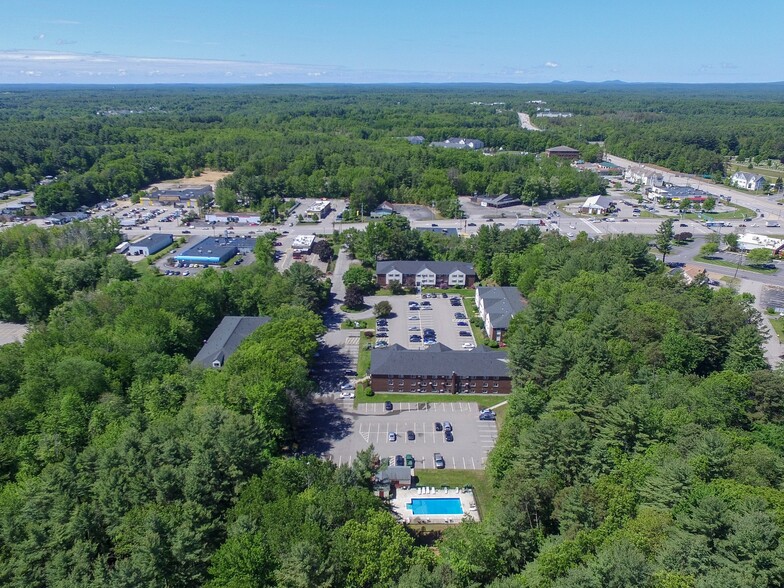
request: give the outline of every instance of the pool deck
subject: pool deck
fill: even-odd
[[[435,493],[418,493],[418,487],[405,490],[397,489],[395,498],[389,500],[394,512],[403,523],[410,524],[426,524],[430,523],[445,524],[458,524],[468,517],[478,522],[480,518],[476,505],[475,499],[472,491],[459,491],[454,487],[446,489],[443,487],[435,488]],[[464,515],[435,515],[431,514],[423,515],[414,515],[406,506],[414,498],[459,498]]]

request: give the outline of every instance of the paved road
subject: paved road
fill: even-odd
[[[533,131],[541,131],[543,130],[537,127],[532,123],[529,115],[525,113],[518,112],[518,116],[520,121],[520,125],[523,129]]]
[[[665,181],[678,185],[689,185],[718,196],[730,197],[733,203],[755,210],[759,209],[769,219],[781,221],[784,213],[784,207],[777,204],[778,196],[757,196],[729,187],[708,181],[701,177],[672,171],[655,165],[646,165],[652,169],[656,169],[662,173]],[[606,159],[614,164],[625,167],[641,165],[630,160],[607,154]]]

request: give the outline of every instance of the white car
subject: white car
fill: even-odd
[[[395,442],[397,437],[395,432],[389,432],[388,435],[388,441],[391,442]]]
[[[471,342],[467,342],[462,344],[462,347],[466,349],[474,348],[475,346],[475,344]]]
[[[349,383],[341,385],[341,390],[347,391],[350,390],[354,390],[355,388],[353,384],[352,383]]]
[[[351,399],[355,398],[355,394],[353,392],[345,391],[340,393],[340,398],[343,399]]]

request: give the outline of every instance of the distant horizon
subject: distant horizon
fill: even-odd
[[[655,4],[607,0],[597,7],[573,0],[563,0],[556,6],[526,6],[512,0],[498,0],[490,5],[467,0],[432,2],[401,0],[390,5],[356,0],[227,1],[220,3],[193,0],[188,4],[141,0],[129,6],[112,6],[88,0],[6,0],[3,5],[5,26],[0,43],[0,84],[40,83],[111,84],[337,83],[341,84],[478,83],[534,84],[576,80],[592,83],[618,79],[628,83],[717,84],[766,83],[784,79],[784,61],[769,57],[774,36],[739,24],[739,16],[714,3],[660,0]],[[784,1],[748,0],[741,9],[754,23],[784,23]]]

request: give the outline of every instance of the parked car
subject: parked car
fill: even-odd
[[[445,441],[450,442],[452,442],[454,439],[453,435],[451,431],[445,431]]]
[[[396,455],[395,458],[395,465],[398,466],[404,466],[405,463],[402,455]]]
[[[418,316],[411,315],[410,317],[409,315],[409,320],[419,320],[420,317]]]
[[[351,399],[355,398],[355,394],[353,392],[345,391],[340,393],[340,398],[343,399]]]
[[[436,468],[439,469],[444,469],[445,467],[445,462],[441,454],[439,453],[434,453],[434,463]]]
[[[395,432],[389,432],[388,435],[388,441],[391,442],[395,442],[397,437]]]
[[[385,410],[390,411],[393,409],[393,405],[391,401],[385,401],[385,406],[384,404]]]
[[[340,386],[341,390],[354,390],[355,388],[354,384],[350,383],[347,383]]]
[[[347,369],[348,370],[344,370],[344,375],[347,376],[357,376],[357,372],[355,370]]]
[[[412,326],[407,330],[412,331],[419,331],[419,327],[415,326]]]
[[[479,420],[490,421],[495,421],[496,417],[495,413],[480,413],[479,418]]]
[[[468,326],[468,322],[466,321],[458,321],[456,324],[457,326],[462,327],[466,327]]]
[[[415,440],[416,436],[414,432],[415,431],[409,430],[407,432],[407,438],[410,442],[411,441]]]
[[[444,430],[447,431],[452,431],[452,426],[450,422],[448,421],[444,421],[443,424]]]
[[[467,342],[462,344],[462,347],[466,349],[470,349],[475,347],[475,344],[471,342]]]
[[[461,312],[456,312],[458,313],[454,313],[454,318],[457,319],[465,319],[467,318],[465,314]]]
[[[412,455],[410,454],[406,454],[405,458],[405,462],[407,467],[411,468],[415,467],[415,461]]]
[[[409,337],[409,341],[413,343],[418,343],[422,341],[422,338],[418,335],[413,335]]]
[[[441,423],[440,422],[436,422],[434,423],[435,431],[438,432],[439,432],[443,430],[443,427]]]
[[[471,332],[469,331],[462,330],[457,334],[462,337],[469,337],[471,336]]]

